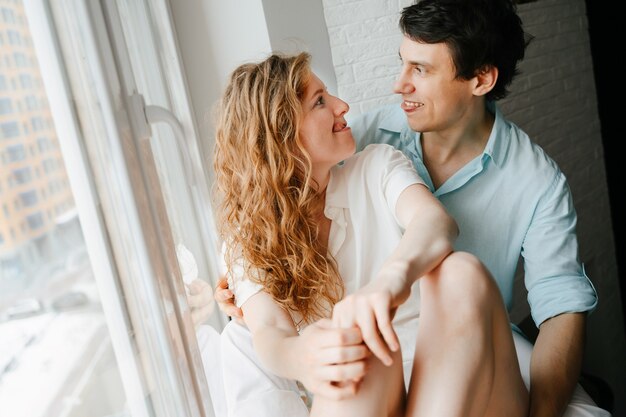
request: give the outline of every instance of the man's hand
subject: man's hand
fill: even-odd
[[[239,321],[239,322],[243,323],[243,313],[241,309],[235,305],[234,296],[233,292],[228,288],[228,282],[226,278],[220,278],[217,284],[214,296],[215,301],[217,302],[220,310],[228,316]]]

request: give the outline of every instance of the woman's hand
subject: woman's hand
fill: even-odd
[[[307,389],[316,395],[338,400],[352,396],[356,393],[358,384],[365,374],[367,369],[366,365],[367,359],[371,354],[363,341],[360,330],[356,327],[344,328],[338,328],[328,319],[322,319],[304,328],[298,337],[292,338],[295,345],[290,347],[290,351],[297,355],[297,361],[299,368],[297,379],[301,381]]]
[[[361,331],[364,342],[375,356],[388,366],[392,364],[392,352],[396,352],[400,347],[399,341],[392,324],[393,317],[398,306],[406,300],[410,293],[410,288],[407,284],[408,263],[402,262],[389,262],[383,266],[374,281],[352,294],[346,297],[334,306],[332,319],[335,326],[342,328],[358,327]]]

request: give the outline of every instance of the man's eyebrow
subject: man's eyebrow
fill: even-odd
[[[412,60],[406,61],[404,60],[401,55],[399,51],[398,54],[398,55],[400,59],[403,63],[406,63],[410,65],[427,65],[427,64],[417,61],[410,61]]]

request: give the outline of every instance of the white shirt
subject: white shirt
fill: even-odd
[[[411,161],[400,151],[387,144],[372,144],[332,169],[326,193],[325,216],[332,220],[329,238],[329,251],[337,263],[340,275],[344,281],[346,294],[352,293],[372,281],[384,262],[399,243],[403,232],[396,216],[396,203],[402,191],[412,184],[425,184],[417,173]],[[417,331],[417,321],[419,314],[419,288],[417,283],[413,286],[410,298],[399,308],[394,319],[394,326],[401,342],[406,382],[412,365]],[[261,290],[262,286],[243,277],[243,268],[239,267],[233,270],[233,276],[229,277],[229,285],[235,295],[237,306],[241,306],[251,296]]]

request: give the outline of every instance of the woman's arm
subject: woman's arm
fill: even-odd
[[[323,319],[306,327],[299,335],[289,314],[265,292],[259,292],[248,299],[242,306],[247,325],[252,334],[254,348],[264,366],[277,375],[285,378],[299,380],[313,393],[334,399],[345,398],[356,393],[356,382],[365,375],[365,360],[370,354],[363,342],[359,329],[355,327],[341,329],[333,327],[329,319]],[[336,381],[350,381],[344,384],[336,384]]]
[[[432,270],[449,254],[453,251],[453,244],[458,234],[457,224],[441,204],[424,185],[415,184],[406,188],[400,195],[396,204],[396,216],[405,231],[399,244],[394,250],[376,276],[375,280],[340,302],[335,307],[333,313],[333,323],[340,327],[358,326],[361,330],[365,343],[378,358],[387,365],[391,364],[391,351],[395,351],[400,347],[391,323],[395,310],[409,297],[412,284],[419,278]]]

